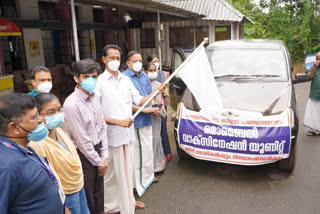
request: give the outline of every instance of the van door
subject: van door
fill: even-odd
[[[170,94],[170,101],[171,107],[175,110],[177,110],[177,106],[179,102],[180,102],[186,86],[183,81],[179,78],[175,76],[170,82],[169,84]],[[171,74],[185,61],[186,57],[184,52],[182,48],[175,47],[173,50],[171,61],[171,69],[170,74]]]
[[[170,101],[171,107],[175,110],[177,110],[177,105],[178,107],[179,102],[183,102],[186,108],[195,111],[200,111],[200,107],[197,102],[195,98],[191,92],[187,87],[183,81],[183,80],[178,77],[175,76],[170,82],[169,86],[170,92]],[[186,59],[193,51],[193,49],[188,48],[184,49],[180,48],[173,48],[173,51],[171,65],[171,73],[173,73]]]

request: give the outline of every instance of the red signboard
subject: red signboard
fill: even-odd
[[[4,19],[0,19],[0,36],[21,36],[21,32],[19,28],[14,22]]]

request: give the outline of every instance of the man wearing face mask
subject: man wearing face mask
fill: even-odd
[[[104,191],[103,176],[107,170],[108,166],[108,147],[107,126],[104,119],[100,103],[95,93],[93,92],[96,86],[98,75],[100,72],[100,68],[99,64],[90,59],[86,59],[76,62],[74,71],[75,73],[74,79],[78,84],[75,89],[75,90],[66,100],[64,104],[65,125],[67,133],[77,148],[82,165],[84,177],[84,184],[88,207],[91,213],[98,214],[104,214]]]
[[[40,157],[32,148],[28,146],[29,141],[40,141],[44,139],[48,136],[48,130],[45,126],[43,120],[39,115],[35,100],[31,97],[25,94],[16,93],[2,96],[0,96],[0,189],[0,207],[1,213],[48,214],[60,214],[64,213],[64,206],[65,195],[55,176],[45,160]]]
[[[32,84],[34,89],[30,92],[29,91],[28,95],[35,97],[42,93],[48,93],[51,91],[52,87],[52,80],[51,71],[47,68],[43,66],[38,66],[40,67],[35,67],[32,71],[31,75],[32,79]]]
[[[128,77],[122,74],[119,70],[121,55],[121,48],[115,45],[107,45],[103,50],[103,55],[102,59],[106,66],[105,72],[99,76],[96,91],[99,95],[102,106],[105,121],[108,125],[108,133],[109,153],[110,157],[109,168],[104,178],[105,190],[104,205],[106,213],[115,213],[120,212],[126,214],[130,214],[134,213],[135,208],[144,208],[144,203],[139,201],[135,201],[133,193],[132,172],[133,174],[133,142],[135,139],[132,124],[132,104],[143,105],[151,95],[144,97],[140,96],[138,92]],[[143,110],[145,112],[152,112],[153,108],[148,107]]]
[[[141,113],[135,118],[134,123],[135,142],[134,147],[134,162],[135,166],[134,173],[135,182],[134,185],[136,189],[139,196],[141,197],[149,186],[154,182],[156,182],[154,175],[154,169],[153,148],[152,144],[153,140],[152,131],[152,113],[146,112]],[[128,68],[122,73],[130,79],[134,86],[141,96],[146,96],[152,92],[152,87],[150,81],[150,79],[147,74],[141,71],[142,67],[142,57],[140,53],[136,51],[132,51],[128,53],[127,60],[127,64]],[[132,111],[136,111],[140,108],[134,105],[132,107]],[[159,108],[155,108],[157,112]],[[159,85],[163,87],[163,84]]]

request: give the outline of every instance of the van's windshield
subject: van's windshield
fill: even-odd
[[[270,79],[280,81],[288,81],[288,75],[287,62],[283,50],[279,49],[216,49],[209,51],[209,56],[213,70],[214,75],[217,79],[224,78],[231,78],[238,79],[240,78],[257,80],[266,79]]]

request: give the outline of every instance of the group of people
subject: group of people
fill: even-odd
[[[165,169],[166,162],[171,159],[171,154],[166,127],[166,105],[167,87],[163,83],[166,78],[165,73],[159,69],[159,59],[155,54],[147,58],[149,62],[143,72],[142,55],[136,51],[129,52],[126,63],[128,68],[123,72],[119,71],[121,56],[121,49],[115,45],[107,45],[103,50],[102,60],[107,68],[102,74],[99,63],[87,58],[76,62],[73,70],[74,74],[74,80],[77,84],[73,93],[69,95],[62,106],[58,98],[50,92],[52,88],[52,78],[50,70],[45,67],[36,67],[32,72],[32,84],[34,88],[30,93],[26,94],[17,93],[0,96],[0,210],[4,213],[45,213],[49,214],[53,213],[92,214],[115,213],[129,214],[134,213],[136,208],[145,208],[145,203],[135,200],[134,191],[141,197],[151,184],[158,181],[154,174]],[[135,119],[131,116],[154,95],[155,97],[141,112]]]

